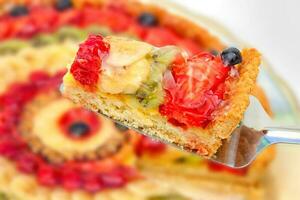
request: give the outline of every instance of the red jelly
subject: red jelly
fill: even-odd
[[[160,113],[168,118],[169,122],[175,125],[184,126],[192,126],[205,127],[212,119],[212,114],[217,108],[222,101],[225,90],[224,87],[224,83],[228,75],[230,68],[223,65],[221,58],[208,53],[200,53],[190,58],[185,62],[176,62],[172,67],[171,71],[167,71],[164,76],[163,85],[165,92],[165,98],[164,102],[159,109]]]

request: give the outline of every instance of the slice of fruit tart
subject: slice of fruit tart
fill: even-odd
[[[68,72],[64,78],[63,93],[73,101],[135,129],[166,142],[179,146],[183,149],[208,157],[212,156],[217,150],[221,144],[222,139],[228,138],[234,129],[238,126],[249,103],[249,96],[254,86],[259,69],[260,55],[255,49],[245,49],[241,52],[235,48],[226,48],[219,56],[204,51],[194,55],[190,55],[176,46],[168,46],[156,47],[144,42],[122,37],[112,36],[103,37],[99,35],[90,35],[87,40],[80,44],[75,60],[69,67]]]

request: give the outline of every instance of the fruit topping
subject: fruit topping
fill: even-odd
[[[143,12],[145,13],[141,13],[138,17],[138,20],[139,24],[143,25],[144,26],[156,26],[158,24],[158,20],[157,20],[156,16],[151,13],[147,12]]]
[[[101,68],[101,65],[103,57],[107,55],[110,47],[108,43],[104,42],[102,37],[99,35],[90,35],[86,41],[84,43],[80,44],[80,47],[77,53],[75,60],[72,65],[70,71],[73,75],[75,79],[83,85],[90,86],[94,86],[98,81]]]
[[[22,5],[17,5],[13,7],[10,11],[10,15],[14,17],[25,16],[23,15],[28,15],[29,11],[27,7]]]
[[[237,48],[231,47],[226,49],[221,53],[221,57],[223,62],[225,66],[233,66],[242,62],[242,57],[241,53]]]
[[[82,108],[76,108],[67,112],[60,118],[59,123],[62,130],[68,136],[74,139],[83,139],[88,137],[95,133],[97,133],[101,125],[97,115],[94,113],[90,111],[86,110]]]
[[[217,57],[209,53],[203,52],[192,57],[186,61],[173,63],[171,71],[166,71],[163,78],[163,85],[165,92],[165,98],[164,102],[159,109],[160,113],[168,118],[169,122],[175,125],[184,127],[189,126],[194,126],[205,127],[212,118],[212,114],[223,100],[223,95],[225,91],[224,87],[224,82],[228,76],[229,68],[224,65],[220,57]],[[220,88],[224,89],[220,92]]]
[[[155,108],[159,106],[163,101],[164,97],[163,95],[163,91],[161,83],[162,79],[162,74],[166,71],[170,64],[170,63],[174,61],[176,56],[180,51],[177,47],[171,46],[166,46],[153,51],[150,56],[152,61],[151,64],[151,70],[149,75],[147,79],[141,86],[138,90],[136,94],[136,96],[141,104],[145,107],[150,108]]]
[[[105,41],[110,44],[110,53],[106,60],[105,61],[106,64],[110,66],[117,67],[129,66],[129,65],[134,63],[141,59],[152,50],[152,46],[146,43],[134,40],[128,38],[122,37],[121,37],[110,36],[105,38]]]
[[[55,5],[56,9],[60,11],[68,9],[72,7],[72,1],[70,0],[57,0]]]
[[[150,71],[150,62],[146,59],[146,55],[151,51],[153,47],[148,44],[143,42],[137,41],[123,37],[119,37],[109,36],[104,39],[110,44],[110,52],[108,56],[103,60],[102,66],[100,86],[101,91],[112,94],[124,93],[127,94],[134,94],[138,89],[143,81],[146,80]]]
[[[78,138],[88,134],[90,133],[90,129],[88,125],[86,123],[82,122],[76,122],[72,124],[69,128],[68,132],[74,136],[74,137],[78,137]]]
[[[148,29],[143,39],[146,42],[158,47],[160,47],[168,45],[175,45],[180,39],[173,31],[164,27],[153,27]]]

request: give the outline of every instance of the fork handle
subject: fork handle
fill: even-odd
[[[269,142],[269,144],[283,143],[296,144],[300,144],[300,127],[269,127],[264,130],[265,136],[264,135],[265,140]]]

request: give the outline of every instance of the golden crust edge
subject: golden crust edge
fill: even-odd
[[[256,79],[258,75],[259,71],[259,67],[261,60],[261,55],[257,50],[252,48],[253,49],[244,49],[242,52],[243,62],[237,66],[239,70],[239,78],[236,82],[235,80],[229,83],[230,85],[230,96],[228,100],[229,104],[229,109],[225,111],[227,113],[220,115],[213,121],[209,124],[207,128],[212,134],[216,134],[218,138],[223,139],[227,139],[243,118],[243,115],[249,104],[249,97],[252,91],[256,85]],[[223,109],[219,112],[224,112],[224,107],[220,109]]]

